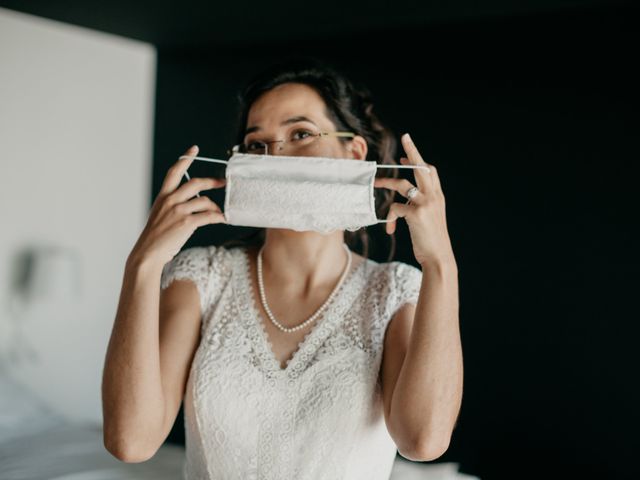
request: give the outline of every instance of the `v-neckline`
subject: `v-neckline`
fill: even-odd
[[[348,295],[355,296],[354,290],[359,292],[359,288],[349,288],[351,284],[361,277],[357,275],[370,260],[366,257],[353,269],[347,275],[343,283],[318,319],[314,323],[311,329],[298,344],[296,349],[286,361],[286,365],[283,369],[273,350],[273,344],[270,340],[253,289],[249,255],[247,246],[243,246],[238,249],[236,270],[236,285],[240,290],[236,296],[236,303],[244,314],[245,325],[263,365],[267,371],[280,375],[288,375],[297,376],[304,367],[303,360],[308,360],[312,347],[317,347],[328,337],[337,321],[342,317],[342,312],[338,311],[338,305],[350,305],[350,301],[341,297]]]

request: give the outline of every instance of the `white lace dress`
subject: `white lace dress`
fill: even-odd
[[[423,272],[414,266],[398,261],[384,263],[366,259],[350,272],[328,308],[301,342],[285,368],[281,368],[266,334],[251,286],[249,258],[246,247],[189,247],[177,254],[162,270],[161,288],[165,288],[175,279],[191,279],[198,287],[202,315],[201,338],[190,369],[184,401],[186,457],[183,472],[185,480],[235,479],[294,480],[380,480],[389,478],[397,450],[385,424],[379,375],[385,330],[395,311],[406,302],[416,304]]]

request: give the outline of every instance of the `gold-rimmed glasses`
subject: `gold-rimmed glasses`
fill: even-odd
[[[246,153],[262,155],[271,154],[276,154],[294,156],[311,156],[317,149],[320,138],[329,136],[353,138],[356,134],[352,132],[342,131],[324,131],[315,133],[307,129],[296,129],[288,139],[270,141],[254,140],[250,140],[244,143],[238,144],[226,151],[229,156],[235,153]],[[268,147],[272,144],[279,144],[274,150]]]

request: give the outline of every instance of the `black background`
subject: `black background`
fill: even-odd
[[[637,109],[632,99],[638,87],[635,19],[624,13],[600,10],[446,25],[420,30],[393,29],[296,45],[284,42],[240,52],[167,50],[160,51],[154,192],[169,165],[192,144],[199,144],[201,155],[224,159],[225,148],[234,142],[234,91],[255,69],[290,52],[305,52],[320,55],[369,85],[377,99],[377,112],[399,136],[409,131],[426,161],[437,166],[447,201],[447,217],[460,277],[460,317],[465,367],[463,406],[449,449],[438,461],[458,461],[464,471],[484,479],[597,478],[640,478],[640,470],[634,457],[638,443],[637,333],[635,253],[631,224],[636,214],[638,144]],[[214,243],[245,229],[221,225],[202,229],[192,239],[193,244]],[[405,224],[399,226],[397,259],[415,264]],[[385,237],[382,224],[369,229],[379,245],[377,260],[384,256]],[[173,432],[177,441],[183,427],[178,423]],[[222,205],[222,191],[211,196]]]
[[[640,478],[636,456],[638,443],[637,267],[636,254],[638,132],[636,92],[638,88],[637,12],[623,3],[566,2],[563,9],[522,11],[512,15],[465,15],[411,24],[375,22],[365,29],[366,8],[346,18],[337,6],[332,11],[342,28],[319,31],[301,40],[279,28],[292,18],[265,17],[266,28],[279,31],[275,36],[245,35],[241,15],[222,31],[221,22],[210,20],[210,32],[235,32],[217,42],[176,35],[174,43],[151,28],[139,28],[132,37],[152,39],[159,47],[152,202],[168,167],[192,144],[199,144],[201,156],[226,159],[225,150],[234,142],[237,91],[254,72],[287,54],[306,53],[323,57],[372,89],[377,113],[398,136],[409,131],[425,160],[437,166],[446,199],[449,230],[458,265],[460,284],[460,317],[465,367],[463,406],[449,449],[438,461],[459,461],[462,470],[484,479]],[[186,246],[214,244],[250,230],[226,225],[200,227]],[[416,265],[405,223],[399,221],[397,259]],[[378,246],[373,256],[378,260],[385,257],[386,240],[383,223],[369,228]],[[35,1],[31,13],[63,19],[65,13]],[[184,443],[182,409],[167,442]],[[71,21],[109,30],[95,19],[112,19],[98,12]],[[222,175],[223,168],[208,167],[201,174]],[[222,206],[223,189],[211,196]],[[310,9],[298,7],[297,14],[311,16]],[[1,5],[29,11],[9,1]],[[199,12],[191,9],[183,14],[195,18]]]

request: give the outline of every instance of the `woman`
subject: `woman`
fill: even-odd
[[[198,191],[225,186],[225,179],[194,178],[180,186],[180,181],[198,151],[195,146],[168,171],[145,228],[127,260],[120,302],[106,360],[103,385],[105,447],[117,458],[131,463],[149,459],[166,439],[184,398],[187,459],[183,471],[186,479],[242,478],[279,479],[388,479],[397,450],[410,460],[430,460],[439,457],[448,447],[460,406],[462,391],[462,358],[458,326],[457,269],[446,226],[444,199],[436,168],[413,169],[418,192],[408,203],[390,202],[396,192],[405,197],[414,184],[391,176],[375,178],[378,210],[387,213],[386,233],[393,235],[397,217],[408,222],[415,258],[422,269],[397,261],[379,263],[367,257],[367,231],[322,233],[276,228],[260,229],[252,244],[193,247],[177,253],[198,226],[227,221],[219,206],[205,196],[194,197]],[[395,141],[374,115],[367,91],[359,90],[335,70],[312,58],[298,58],[273,67],[251,81],[244,91],[237,143],[245,150],[264,148],[266,154],[328,157],[394,163]],[[404,135],[402,164],[426,165],[408,135]],[[363,257],[348,247],[358,240],[365,246]],[[353,131],[356,136],[317,135],[321,132]]]

